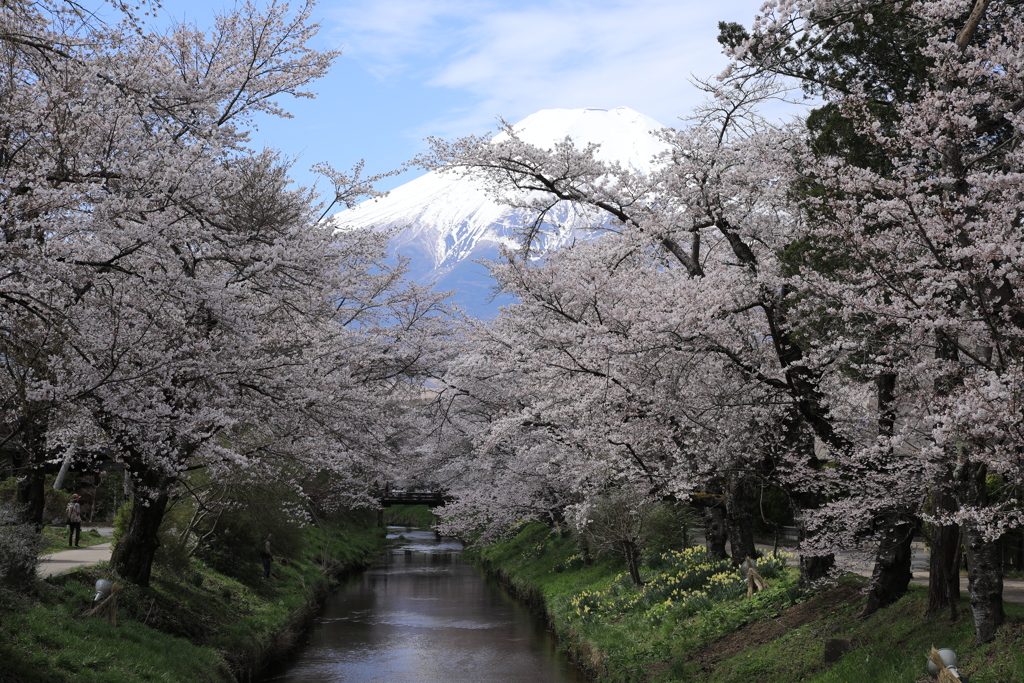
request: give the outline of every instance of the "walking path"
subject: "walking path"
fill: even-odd
[[[912,544],[912,584],[927,585],[929,580],[929,553],[922,542],[916,541]],[[873,569],[873,560],[864,560],[861,555],[850,552],[840,552],[839,557],[847,561],[851,571],[862,576],[870,577]],[[1024,605],[1024,581],[1003,579],[1003,601],[1010,603]],[[961,592],[966,595],[968,590],[968,578],[961,574],[960,581]],[[773,545],[756,543],[757,548],[765,552],[772,551]],[[785,547],[780,544],[780,549],[793,553],[793,547]],[[704,543],[701,537],[700,542]]]
[[[64,573],[80,567],[94,565],[111,559],[111,542],[85,547],[74,548],[41,556],[37,571],[38,578],[47,578],[54,575]],[[113,529],[109,527],[89,527],[83,529],[83,533],[91,528],[96,528],[100,535],[108,537],[112,536]]]

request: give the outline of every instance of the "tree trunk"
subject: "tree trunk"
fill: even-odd
[[[48,409],[35,402],[29,402],[22,427],[21,448],[15,458],[15,469],[18,477],[17,498],[23,522],[33,525],[39,530],[48,520],[44,520],[45,504],[45,483],[46,435],[48,428]]]
[[[705,510],[705,533],[707,552],[710,559],[727,559],[726,544],[728,536],[725,511],[721,505],[709,505]]]
[[[975,523],[969,522],[964,524],[965,549],[968,566],[969,593],[975,624],[976,636],[979,643],[985,643],[994,639],[996,630],[1005,620],[1002,597],[1003,585],[999,539],[987,540]],[[988,502],[986,486],[987,466],[982,463],[969,463],[966,486],[969,504],[981,508],[986,507]]]
[[[928,602],[928,614],[933,617],[948,608],[952,620],[957,619],[958,609],[957,604],[960,597],[959,568],[960,526],[955,524],[944,525],[932,524],[931,529],[929,567]],[[939,482],[932,490],[933,514],[954,513],[958,508],[955,498],[952,494],[947,483]]]
[[[753,529],[754,523],[753,507],[755,502],[754,491],[748,476],[742,472],[736,472],[729,478],[726,503],[728,522],[728,533],[733,565],[738,567],[747,557],[756,558],[756,551]]]
[[[933,526],[930,565],[928,614],[935,615],[948,606],[952,620],[957,616],[957,602],[960,596],[959,569],[960,530],[958,525]],[[956,486],[954,466],[958,458],[952,446],[946,446],[944,458],[948,464],[940,478],[936,483],[932,494],[933,514],[953,513],[960,509],[954,490]],[[956,341],[940,329],[935,332],[936,344],[935,357],[940,360],[959,361],[959,353]],[[956,373],[949,375],[942,375],[935,380],[934,389],[938,396],[947,396],[963,383],[962,377]]]
[[[817,582],[826,578],[835,565],[835,556],[831,553],[820,555],[808,555],[804,550],[808,541],[812,539],[812,535],[807,526],[805,516],[808,512],[820,507],[822,501],[819,495],[803,492],[792,492],[790,497],[798,533],[799,560],[800,576],[798,582],[799,587],[805,589],[811,588]]]
[[[867,598],[862,617],[868,616],[900,599],[907,592],[912,576],[912,544],[914,533],[917,527],[916,520],[911,520],[909,515],[901,511],[890,511],[882,514],[876,559]],[[875,380],[879,413],[878,422],[878,433],[884,440],[893,437],[896,417],[895,406],[897,375],[892,372],[881,372]],[[889,458],[885,468],[890,470],[892,451],[888,448]]]
[[[128,526],[123,537],[119,541],[113,552],[111,559],[111,566],[117,574],[131,583],[141,586],[148,586],[155,554],[160,544],[158,533],[169,499],[168,490],[170,482],[162,481],[160,487],[156,489],[156,498],[144,498],[142,493],[137,491],[133,505]]]
[[[824,497],[818,492],[799,486],[788,488],[790,504],[798,533],[798,539],[800,576],[798,584],[801,588],[808,588],[818,581],[827,577],[835,563],[834,554],[810,556],[803,552],[811,536],[807,526],[807,517],[823,505]],[[820,471],[823,465],[816,455],[814,436],[800,412],[794,410],[787,415],[782,424],[783,440],[783,454],[776,456],[777,463],[790,459],[805,466],[811,471]]]
[[[811,588],[819,581],[826,578],[835,565],[835,554],[811,555],[801,552],[799,556],[799,564],[800,574],[798,582],[799,587],[805,589]],[[810,536],[804,524],[798,521],[798,535],[801,547]]]
[[[580,534],[577,536],[584,566],[588,567],[593,564],[593,560],[589,542],[585,534]]]
[[[912,576],[912,543],[916,524],[894,513],[889,513],[883,516],[878,550],[865,606],[861,616],[866,617],[874,613],[879,609],[897,601],[907,592]]]
[[[643,582],[641,579],[638,567],[639,552],[636,544],[631,541],[623,540],[621,543],[624,557],[625,557],[629,573],[635,586],[642,586]]]

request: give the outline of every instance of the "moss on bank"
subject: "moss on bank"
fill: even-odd
[[[310,527],[303,530],[301,550],[274,563],[271,581],[260,581],[262,570],[253,550],[252,577],[243,581],[220,574],[195,559],[178,572],[157,565],[149,588],[128,586],[118,595],[119,626],[110,626],[104,619],[84,616],[91,603],[96,579],[109,577],[109,569],[103,565],[39,581],[36,593],[5,609],[0,619],[0,681],[7,683],[182,681],[225,682],[248,679],[289,650],[320,602],[343,574],[358,570],[377,557],[384,544],[383,531],[375,526],[375,512],[348,515],[325,529]]]
[[[995,642],[980,646],[976,643],[967,599],[962,599],[960,620],[926,617],[926,589],[915,586],[903,600],[863,621],[857,617],[863,604],[863,579],[849,576],[837,586],[812,595],[797,591],[794,570],[787,570],[771,581],[771,588],[750,598],[728,595],[728,576],[716,579],[722,572],[710,569],[702,588],[673,588],[695,578],[689,565],[658,560],[649,563],[643,573],[647,586],[641,590],[631,586],[621,564],[607,559],[585,566],[572,536],[530,523],[513,538],[477,551],[483,566],[538,610],[545,612],[562,645],[597,681],[702,681],[718,683],[747,683],[754,681],[841,683],[858,680],[888,683],[927,681],[924,662],[930,646],[954,648],[960,656],[961,669],[975,683],[1007,683],[1024,679],[1024,608],[1007,604],[1008,620]],[[831,638],[847,640],[851,650],[832,664],[824,661],[825,642]],[[726,586],[714,600],[715,585]]]

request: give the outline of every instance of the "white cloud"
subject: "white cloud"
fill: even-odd
[[[470,94],[475,104],[467,110],[450,112],[446,118],[424,126],[423,133],[450,135],[490,128],[498,114],[513,121],[543,108],[629,106],[669,125],[699,102],[701,94],[687,82],[692,74],[703,78],[716,74],[725,64],[716,41],[718,20],[750,22],[757,8],[757,0],[734,0],[712,3],[701,0],[558,0],[512,3],[489,0],[346,0],[325,8],[349,48],[348,57],[359,61],[380,78],[416,78],[433,87]]]

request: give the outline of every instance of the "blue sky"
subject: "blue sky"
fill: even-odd
[[[260,119],[253,139],[256,146],[270,145],[298,158],[293,174],[305,185],[316,180],[306,169],[323,160],[342,170],[365,157],[370,172],[394,169],[423,149],[425,136],[454,137],[493,130],[498,116],[515,122],[540,109],[628,106],[671,126],[702,98],[687,79],[713,76],[726,65],[716,41],[718,20],[737,21],[749,26],[759,6],[760,0],[556,0],[511,2],[495,0],[322,0],[314,12],[322,25],[316,47],[344,50],[331,73],[312,87],[319,94],[315,100],[286,100],[281,102],[296,118],[283,120]],[[232,3],[187,0],[164,0],[163,13],[207,27],[214,12]],[[415,174],[406,174],[381,183],[384,190],[410,180]]]

